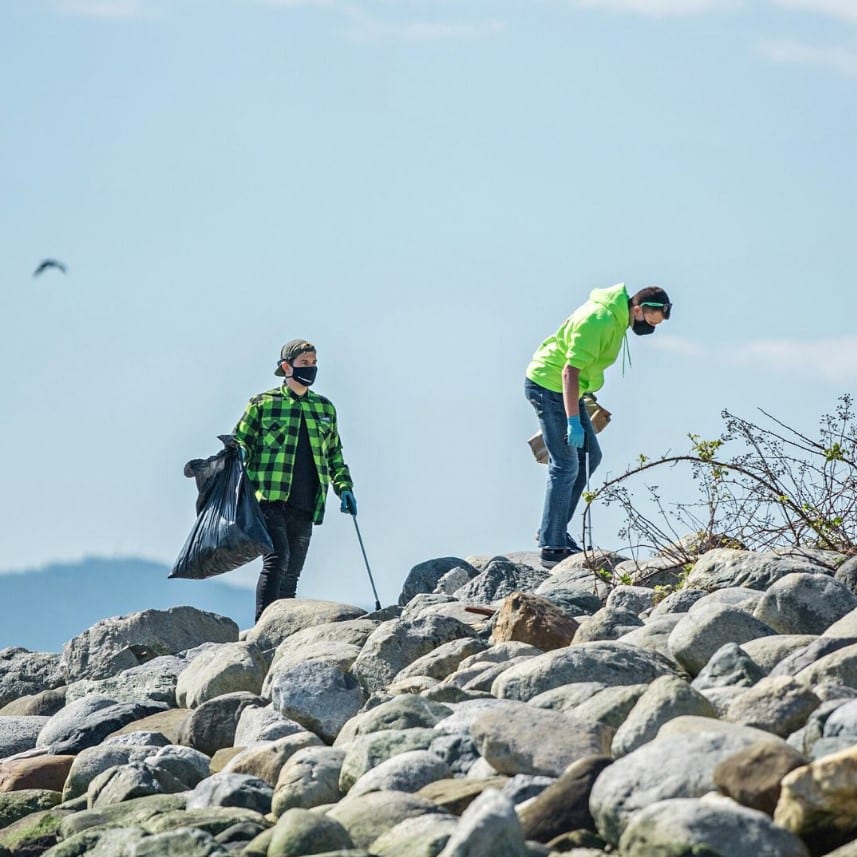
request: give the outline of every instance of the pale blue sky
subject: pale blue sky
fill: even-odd
[[[601,396],[616,418],[602,438],[605,475],[620,472],[639,455],[684,448],[686,433],[716,434],[722,407],[750,416],[758,405],[807,430],[857,381],[854,203],[857,193],[857,0],[517,0],[266,0],[1,0],[0,33],[5,85],[0,133],[0,336],[2,433],[6,454],[0,570],[21,570],[88,555],[136,554],[172,563],[192,523],[194,486],[180,474],[185,460],[214,453],[252,394],[276,385],[272,370],[281,343],[299,335],[318,344],[320,367],[317,389],[337,403],[366,545],[383,601],[393,601],[410,566],[433,555],[494,553],[533,548],[545,477],[525,446],[536,420],[521,391],[531,351],[597,286],[663,284],[675,302],[674,317],[650,339],[631,339],[633,369],[612,368]],[[314,538],[299,594],[369,603],[371,596],[351,523],[335,505]],[[612,512],[597,515],[596,541],[619,549]],[[70,272],[30,276],[46,255],[64,260]],[[256,579],[253,566],[222,580],[249,586]],[[677,496],[688,482],[675,476],[668,483]]]

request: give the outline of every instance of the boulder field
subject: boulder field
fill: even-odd
[[[408,573],[398,603],[374,612],[330,601],[280,600],[269,606],[254,627],[241,631],[231,619],[185,606],[104,619],[67,643],[60,654],[0,649],[0,857],[162,857],[529,857],[599,857],[857,857],[857,558],[809,548],[760,553],[718,547],[682,566],[665,555],[638,562],[606,551],[572,556],[547,572],[532,553],[427,560]]]

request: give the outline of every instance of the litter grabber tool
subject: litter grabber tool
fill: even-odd
[[[375,600],[375,609],[380,610],[382,609],[370,567],[368,561],[359,526],[357,520],[356,514],[352,515],[352,516],[360,547],[372,589]]]
[[[584,527],[583,536],[584,546],[588,551],[593,551],[592,536],[591,504],[588,503],[587,512],[584,516]],[[585,441],[583,458],[586,476],[586,488],[587,494],[591,494],[590,480],[589,439],[588,435]]]

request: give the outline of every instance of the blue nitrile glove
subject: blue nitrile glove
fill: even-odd
[[[567,438],[567,444],[572,447],[579,449],[583,448],[585,439],[584,430],[581,423],[579,415],[568,417]]]
[[[357,505],[355,495],[349,490],[345,490],[340,494],[341,504],[340,506],[341,512],[350,514],[355,517],[357,513]]]

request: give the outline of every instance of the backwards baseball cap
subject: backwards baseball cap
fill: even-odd
[[[299,339],[295,339],[286,343],[281,349],[280,358],[275,369],[275,375],[282,377],[285,375],[281,365],[282,361],[291,362],[299,355],[306,352],[316,352],[315,346],[306,340]]]

